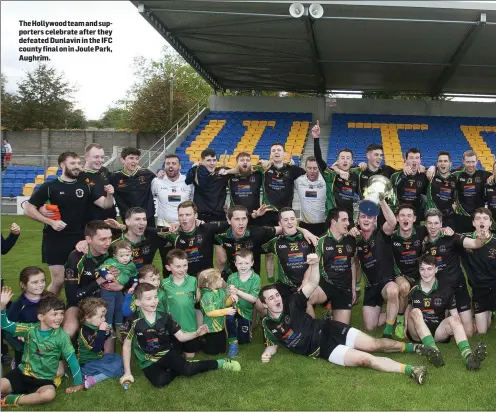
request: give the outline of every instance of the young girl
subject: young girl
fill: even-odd
[[[23,269],[20,274],[20,284],[22,292],[18,299],[12,303],[8,309],[7,314],[10,321],[24,323],[38,323],[37,312],[37,307],[42,297],[49,293],[45,291],[46,284],[44,271],[40,268],[35,266],[30,266]],[[24,347],[24,342],[15,338],[8,332],[4,332],[4,336],[15,352],[14,363],[11,365],[13,369],[21,363]]]
[[[197,320],[195,310],[195,303],[199,301],[200,295],[197,285],[197,279],[187,274],[188,268],[187,253],[181,249],[173,249],[167,253],[166,259],[167,263],[165,267],[172,274],[167,278],[162,280],[160,289],[165,290],[165,294],[168,310],[173,319],[178,323],[184,332],[195,332],[198,328]],[[178,350],[181,350],[186,358],[193,358],[196,352],[200,350],[200,342],[199,337],[185,342],[178,343]]]
[[[123,373],[123,361],[120,355],[113,353],[103,354],[105,341],[111,336],[108,330],[108,325],[105,321],[107,302],[101,298],[93,297],[89,297],[82,300],[79,305],[80,313],[81,328],[78,337],[78,358],[82,373],[84,377],[84,385],[86,390],[100,382],[109,378],[120,377]]]
[[[204,316],[204,323],[208,326],[209,332],[204,336],[205,344],[203,349],[206,354],[217,354],[226,352],[226,332],[224,327],[226,315],[235,315],[236,309],[231,306],[233,302],[230,297],[226,299],[226,292],[222,289],[223,283],[220,270],[215,269],[207,269],[199,273],[198,282],[202,295],[200,303],[201,309]]]
[[[114,244],[113,253],[114,257],[106,260],[99,268],[99,274],[108,281],[116,281],[124,288],[128,283],[131,278],[135,278],[137,272],[135,264],[132,261],[132,246],[127,240],[118,241]],[[122,328],[123,320],[122,306],[123,304],[123,295],[122,290],[116,291],[110,291],[102,288],[100,292],[101,297],[107,301],[107,309],[105,321],[110,325],[114,325],[117,332]],[[118,268],[119,274],[116,279],[107,271],[111,268]]]

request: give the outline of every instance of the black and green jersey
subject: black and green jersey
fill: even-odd
[[[275,236],[276,232],[274,227],[264,226],[251,226],[251,225],[246,228],[245,234],[241,238],[236,238],[233,233],[231,227],[215,236],[215,244],[222,246],[225,251],[226,251],[227,259],[224,272],[228,274],[235,273],[237,270],[235,266],[235,254],[241,249],[248,249],[253,252],[254,262],[253,269],[256,273],[260,273],[262,245],[267,242]]]
[[[349,235],[343,236],[339,239],[335,238],[329,230],[327,234],[319,239],[316,251],[320,259],[320,273],[323,280],[340,288],[351,289],[352,285],[352,271],[353,259],[356,253],[356,242],[355,238]]]
[[[486,207],[491,211],[492,215],[492,230],[495,231],[496,229],[496,186],[486,184],[485,187],[485,199]]]
[[[237,289],[254,297],[258,297],[261,287],[261,283],[260,276],[252,270],[250,276],[246,280],[242,280],[238,272],[234,273],[230,275],[227,281],[227,286],[232,285],[236,287]],[[252,320],[254,304],[238,296],[238,301],[235,305],[238,313],[244,318],[251,321]]]
[[[152,234],[145,236],[141,236],[140,240],[135,243],[130,241],[125,235],[124,232],[119,239],[114,240],[111,244],[111,249],[115,243],[121,240],[126,240],[131,244],[132,248],[132,262],[134,263],[137,273],[143,265],[152,263],[157,249],[157,242],[153,239]],[[136,277],[132,278],[133,283],[137,278]]]
[[[414,308],[420,309],[423,315],[424,320],[429,329],[433,330],[446,318],[446,311],[456,309],[456,303],[454,291],[451,287],[444,287],[440,288],[438,284],[438,280],[436,280],[430,291],[426,292],[422,290],[420,283],[414,286],[409,293],[409,304]]]
[[[101,359],[104,354],[104,346],[105,342],[110,336],[110,332],[103,330],[99,330],[99,328],[89,324],[84,321],[78,335],[78,350],[77,354],[80,365],[84,365],[88,362]]]
[[[428,240],[424,245],[424,253],[429,254],[435,257],[438,271],[436,276],[443,288],[446,285],[454,288],[460,284],[460,282],[465,282],[462,270],[460,264],[460,257],[464,249],[463,247],[464,235],[456,234],[448,236],[441,233],[435,240]]]
[[[462,263],[468,278],[469,284],[473,289],[494,288],[496,287],[496,239],[493,233],[482,248],[472,250],[468,249],[464,249],[462,256]],[[467,235],[475,239],[476,237],[475,233]]]
[[[161,285],[159,289],[164,291],[167,306],[170,314],[175,321],[178,322],[184,332],[195,332],[198,328],[195,310],[196,295],[197,289],[197,278],[192,276],[186,275],[181,284],[179,285],[175,283],[172,275],[161,281]]]
[[[226,294],[224,290],[220,288],[216,290],[212,290],[207,288],[202,288],[201,291],[202,296],[200,303],[201,310],[204,316],[204,322],[208,327],[210,333],[218,332],[224,330],[225,316],[221,316],[211,317],[206,314],[212,311],[226,308]]]
[[[394,279],[394,259],[392,249],[392,236],[385,234],[383,230],[376,228],[367,240],[363,236],[357,237],[357,255],[359,259],[362,273],[366,276],[366,285],[370,286],[386,282]]]
[[[427,196],[427,208],[435,208],[441,211],[444,217],[454,215],[453,204],[456,202],[456,188],[457,178],[451,174],[443,177],[438,172],[429,183],[428,181]]]
[[[64,285],[67,302],[68,307],[77,306],[80,300],[89,296],[98,296],[100,288],[96,281],[99,276],[98,267],[102,265],[109,256],[108,253],[98,256],[93,256],[89,250],[86,254],[75,250],[70,253],[64,268]]]
[[[300,290],[287,298],[283,303],[284,309],[278,318],[272,319],[269,314],[263,319],[262,323],[267,346],[277,345],[280,344],[297,354],[305,355],[313,357],[318,357],[320,352],[320,346],[324,321],[319,319],[314,319],[306,313],[308,299]]]
[[[418,259],[422,256],[423,242],[424,239],[427,234],[426,228],[422,226],[414,226],[410,238],[402,238],[400,229],[397,229],[392,236],[393,252],[396,274],[403,276],[411,280],[419,280],[420,276],[418,266]]]
[[[492,174],[486,171],[477,170],[471,175],[466,172],[465,167],[463,169],[452,173],[457,180],[456,187],[456,193],[457,197],[455,205],[455,210],[458,215],[471,216],[477,208],[485,206],[485,187],[486,181]]]
[[[78,180],[86,183],[91,188],[100,192],[100,196],[106,196],[106,192],[104,190],[104,186],[110,184],[110,173],[107,168],[102,166],[99,171],[87,170],[82,170],[78,176]],[[114,204],[110,209],[103,209],[92,203],[88,205],[86,212],[86,221],[88,222],[94,220],[116,219],[116,209]]]
[[[156,317],[154,322],[149,322],[140,312],[138,318],[134,320],[127,335],[126,339],[132,340],[132,344],[134,351],[139,363],[139,367],[143,369],[153,364],[161,359],[169,350],[173,349],[173,335],[180,331],[180,327],[169,314],[156,312]]]
[[[263,169],[257,167],[257,171],[246,176],[240,175],[236,175],[231,178],[228,183],[231,205],[240,205],[245,206],[250,214],[255,210],[260,209],[260,199],[263,180]]]
[[[307,260],[307,256],[314,251],[313,245],[309,244],[301,233],[298,232],[293,235],[281,235],[271,240],[262,246],[266,253],[272,253],[276,254],[278,258],[276,271],[279,282],[283,283],[292,287],[299,287],[303,281],[304,275],[308,267]]]
[[[224,231],[230,226],[227,222],[213,222],[203,224],[196,227],[190,232],[185,232],[180,228],[177,233],[170,233],[166,235],[166,239],[176,248],[182,249],[186,252],[188,259],[188,273],[196,277],[200,271],[213,267],[213,247],[215,235]]]
[[[393,208],[393,211],[396,211],[399,205],[404,203],[412,205],[415,209],[417,213],[417,217],[422,212],[422,195],[426,194],[428,180],[425,174],[418,172],[413,175],[405,175],[403,171],[397,171],[390,178],[395,192]]]
[[[294,181],[300,176],[306,173],[304,169],[294,165],[284,164],[281,168],[277,168],[273,165],[268,169],[265,172],[263,176],[263,204],[270,205],[270,210],[277,211],[284,207],[292,207],[294,192]]]

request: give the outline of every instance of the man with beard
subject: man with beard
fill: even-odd
[[[395,172],[391,177],[391,181],[395,194],[393,206],[393,211],[397,210],[399,204],[411,204],[414,208],[419,222],[424,221],[423,204],[422,196],[426,194],[427,184],[427,178],[425,172],[420,172],[421,160],[421,151],[417,148],[409,148],[405,155],[405,166],[410,169],[411,173],[406,175],[404,171]]]
[[[437,277],[439,281],[440,287],[449,287],[453,289],[455,293],[456,304],[458,312],[466,333],[469,338],[473,336],[473,319],[470,302],[470,298],[467,287],[466,280],[460,265],[460,257],[463,253],[464,249],[478,249],[482,247],[489,238],[489,227],[481,227],[473,238],[460,234],[455,234],[451,236],[445,235],[441,232],[442,220],[442,215],[440,211],[436,209],[429,209],[426,213],[426,225],[428,232],[428,237],[426,242],[424,242],[424,252],[435,257],[438,269],[437,273]]]
[[[178,205],[187,200],[192,200],[193,196],[193,186],[185,183],[186,177],[180,173],[180,162],[178,156],[174,154],[165,155],[165,160],[164,167],[166,176],[160,178],[157,177],[152,180],[151,190],[153,195],[157,200],[157,224],[158,228],[171,228],[171,224],[178,224]],[[163,269],[167,263],[166,257],[171,248],[164,247],[159,249],[162,262]]]
[[[444,226],[455,227],[455,212],[453,207],[457,197],[456,194],[456,187],[457,179],[451,172],[452,163],[449,152],[442,151],[438,153],[437,162],[437,166],[435,169],[435,175],[430,175],[434,172],[430,167],[426,174],[428,178],[427,197],[427,208],[430,209],[434,208],[440,210],[443,216]]]
[[[46,290],[58,295],[64,283],[64,264],[77,243],[84,238],[84,228],[87,208],[92,203],[102,208],[107,209],[113,207],[113,197],[114,189],[112,185],[105,185],[103,193],[93,189],[86,183],[78,180],[81,169],[79,156],[73,152],[64,152],[58,156],[58,163],[63,172],[57,179],[44,183],[33,194],[26,204],[24,214],[34,220],[45,224],[43,231],[42,246],[42,261],[48,265],[53,280]],[[57,214],[52,218],[45,217],[39,210],[45,203],[50,203],[51,207],[57,210]]]
[[[336,165],[336,171],[328,167],[326,163],[323,159],[319,141],[320,141],[320,131],[319,120],[312,130],[312,136],[314,140],[314,154],[320,170],[327,186],[326,195],[325,213],[327,218],[331,210],[337,207],[346,210],[350,227],[354,227],[354,211],[353,206],[355,194],[358,193],[358,186],[359,178],[357,174],[350,174],[350,169],[353,163],[353,152],[349,149],[341,149],[338,153]]]
[[[151,188],[152,181],[155,177],[154,173],[147,169],[139,167],[139,159],[142,152],[138,149],[130,147],[126,147],[121,150],[120,161],[124,167],[120,170],[110,175],[110,182],[115,188],[115,199],[121,217],[125,217],[128,209],[132,207],[140,207],[146,211],[147,223],[147,227],[155,227],[155,206]]]
[[[251,155],[246,152],[242,152],[237,155],[236,159],[237,165],[235,169],[237,173],[230,178],[228,185],[229,189],[231,206],[240,205],[246,207],[249,213],[249,224],[252,225],[257,224],[257,220],[253,217],[253,213],[260,208],[260,198],[263,176],[263,169],[256,167],[252,170]]]
[[[491,322],[491,311],[496,311],[496,237],[491,233],[489,238],[480,249],[465,249],[462,255],[462,263],[467,275],[468,281],[472,289],[472,304],[475,315],[475,320],[477,332],[481,338],[486,334]],[[473,222],[476,231],[467,235],[473,239],[477,238],[477,233],[488,230],[491,225],[491,212],[486,208],[478,208],[475,212]]]

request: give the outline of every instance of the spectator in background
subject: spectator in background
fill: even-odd
[[[5,157],[4,161],[5,163],[5,167],[11,166],[10,165],[12,154],[12,148],[10,144],[7,139],[3,139],[3,144],[5,148]]]
[[[3,172],[5,169],[4,162],[6,154],[6,150],[4,145],[2,142],[1,147],[1,168]]]
[[[1,254],[4,255],[8,253],[16,243],[18,238],[20,234],[20,228],[16,223],[12,223],[11,228],[10,235],[6,238],[4,238],[2,234],[1,239]]]

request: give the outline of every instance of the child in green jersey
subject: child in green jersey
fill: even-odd
[[[217,354],[226,352],[226,332],[224,327],[226,315],[236,315],[236,309],[232,307],[233,301],[230,297],[226,298],[226,294],[224,289],[222,289],[223,281],[220,270],[213,269],[207,269],[201,272],[198,277],[198,281],[202,296],[200,304],[202,312],[204,316],[204,322],[208,327],[209,332],[204,337],[205,344],[203,350],[206,354]]]
[[[52,401],[56,395],[54,382],[59,364],[59,360],[63,356],[67,362],[72,372],[74,385],[66,389],[67,394],[75,392],[84,388],[79,365],[69,337],[60,326],[64,318],[64,303],[55,296],[48,296],[40,301],[37,310],[38,323],[32,324],[11,322],[7,317],[5,309],[13,295],[11,287],[2,287],[0,296],[1,328],[13,334],[14,337],[23,337],[25,345],[21,364],[1,379],[0,389],[2,396],[1,403],[2,407],[22,405],[31,405],[47,403]]]
[[[226,327],[228,335],[229,348],[228,357],[233,358],[237,356],[238,352],[238,344],[250,343],[251,339],[251,322],[253,315],[254,305],[258,297],[261,286],[260,276],[254,272],[252,268],[254,263],[253,252],[248,249],[241,249],[235,255],[235,264],[238,271],[230,275],[227,281],[228,291],[232,300],[235,302],[236,314],[226,316]]]
[[[200,294],[196,278],[187,274],[188,266],[187,253],[181,249],[174,249],[168,252],[166,259],[167,263],[165,267],[172,274],[162,281],[160,289],[164,290],[169,314],[180,326],[183,331],[188,332],[195,332],[198,328],[195,310],[195,303],[200,300]],[[186,358],[193,358],[196,352],[200,350],[200,340],[196,337],[195,339],[178,344],[178,350],[181,350]]]
[[[98,269],[100,275],[108,281],[117,281],[123,288],[128,284],[129,280],[135,278],[137,273],[136,267],[132,260],[132,247],[130,243],[125,240],[115,242],[113,250],[113,257],[106,260]],[[107,311],[105,320],[110,326],[115,325],[115,330],[120,331],[123,323],[123,314],[122,310],[123,302],[123,294],[122,290],[114,291],[107,290],[102,288],[100,293],[102,298],[107,301]],[[113,267],[119,270],[118,276],[114,280],[114,276],[107,271]]]
[[[79,305],[81,330],[78,335],[78,358],[84,378],[84,385],[86,390],[106,379],[120,377],[123,373],[123,364],[122,357],[115,353],[104,353],[104,349],[105,341],[110,337],[110,333],[107,322],[105,322],[107,303],[104,299],[95,297],[89,297],[82,300]]]

